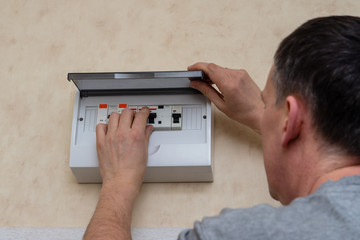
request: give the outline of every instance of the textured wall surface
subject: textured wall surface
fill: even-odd
[[[226,0],[222,1],[202,0],[163,1],[159,0],[109,1],[20,1],[10,1],[2,0],[0,13],[0,134],[0,226],[71,227],[85,227],[92,216],[101,186],[97,184],[78,185],[68,166],[72,114],[76,86],[66,80],[67,72],[181,70],[198,61],[214,62],[229,68],[245,68],[262,89],[272,62],[272,57],[280,41],[304,21],[314,17],[338,14],[360,14],[360,0],[329,0],[323,1],[289,0]],[[223,207],[240,208],[262,203],[279,205],[269,197],[263,163],[260,137],[216,110],[214,134],[215,181],[211,183],[144,184],[135,207],[133,221],[133,227],[186,227],[205,216],[217,215]]]

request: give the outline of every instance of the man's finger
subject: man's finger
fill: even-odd
[[[132,128],[136,128],[140,130],[140,132],[141,132],[145,131],[146,123],[150,113],[150,111],[148,107],[143,107],[135,116],[133,123]]]
[[[145,134],[147,142],[148,142],[151,135],[154,129],[154,126],[150,125],[149,125],[147,126],[146,127]]]
[[[203,70],[206,74],[208,70],[207,67],[208,63],[202,62],[198,62],[192,65],[188,66],[187,70],[190,71],[202,70],[202,72]]]
[[[103,124],[97,124],[96,129],[96,143],[98,148],[102,143],[106,142],[105,141],[105,137],[107,129],[107,125]]]
[[[121,119],[119,123],[118,129],[121,131],[123,131],[127,129],[130,129],[132,125],[134,118],[135,112],[132,110],[127,108],[123,110],[121,114]]]
[[[111,113],[108,124],[108,130],[111,132],[115,131],[118,128],[120,116],[118,113]]]
[[[212,102],[220,109],[222,109],[224,104],[223,97],[219,92],[210,85],[206,83],[198,81],[194,81],[190,83],[190,87],[191,87],[199,91],[205,96]]]
[[[212,82],[219,86],[225,79],[229,77],[227,73],[226,72],[227,69],[213,63],[209,63],[199,62],[195,64],[188,67],[188,70],[201,70],[208,76],[211,81]]]

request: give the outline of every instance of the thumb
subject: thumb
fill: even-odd
[[[223,96],[214,88],[210,85],[210,84],[198,81],[193,81],[190,83],[190,87],[195,89],[199,91],[205,96],[212,102],[220,109],[222,109],[224,103]]]
[[[145,134],[146,140],[148,143],[149,141],[150,136],[154,129],[154,127],[155,126],[150,125],[146,126]]]

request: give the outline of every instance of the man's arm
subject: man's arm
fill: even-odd
[[[218,109],[225,113],[229,117],[251,128],[260,134],[260,122],[264,109],[264,104],[261,97],[261,91],[245,70],[239,70],[227,69],[211,63],[197,63],[188,67],[188,70],[201,70],[205,72],[211,81],[208,83],[197,81],[192,81],[190,85],[191,87],[196,89],[203,93],[206,97],[216,105]],[[217,86],[218,90],[213,87],[212,84]]]
[[[143,108],[140,112],[136,113],[128,109],[124,110],[121,115],[114,113],[111,114],[108,125],[100,124],[96,126],[96,141],[100,172],[103,180],[103,183],[98,203],[94,214],[84,235],[84,239],[131,239],[131,218],[134,202],[141,186],[145,172],[148,155],[147,151],[148,147],[149,138],[153,129],[153,126],[146,126],[146,122],[150,112],[148,108]]]

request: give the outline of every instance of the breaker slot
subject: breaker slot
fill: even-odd
[[[155,130],[182,130],[182,106],[178,105],[155,105],[153,106],[148,106],[150,110],[150,113],[147,121],[147,125],[153,125]],[[138,112],[145,106],[141,105],[141,106],[123,104],[113,105],[103,104],[99,104],[98,108],[97,123],[107,124],[111,113],[116,112],[120,114],[122,113],[124,109],[128,108],[132,110]]]
[[[101,123],[102,124],[107,124],[108,114],[108,105],[106,104],[99,104],[98,107],[97,120],[97,124]]]

